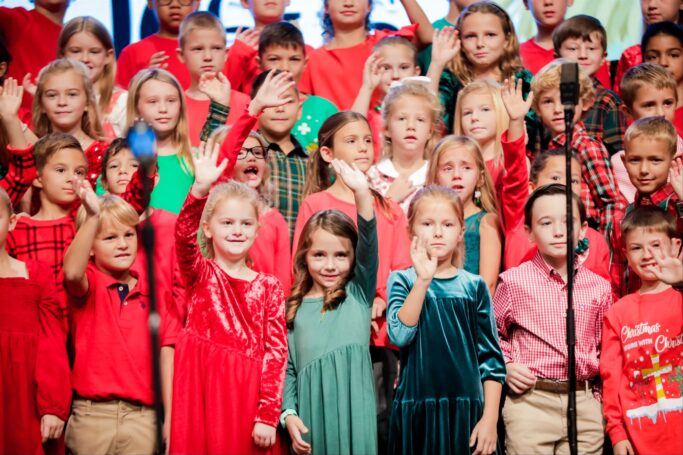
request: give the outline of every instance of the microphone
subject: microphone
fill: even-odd
[[[565,110],[571,109],[572,113],[575,107],[578,103],[579,97],[579,68],[577,62],[566,62],[561,64],[561,80],[560,85],[561,101],[564,106]]]
[[[140,163],[141,167],[145,170],[149,168],[154,162],[156,155],[156,139],[155,134],[147,122],[138,119],[128,131],[127,141],[132,152],[135,157]]]

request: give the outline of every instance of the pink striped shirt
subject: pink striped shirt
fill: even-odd
[[[528,367],[536,377],[567,381],[566,311],[567,305],[567,287],[563,278],[537,253],[533,259],[501,274],[493,301],[497,327],[500,335],[500,343],[506,362],[520,363]],[[612,303],[611,287],[608,281],[579,264],[575,271],[574,302],[576,337],[576,368],[577,380],[589,380],[599,375],[599,355],[603,317]]]

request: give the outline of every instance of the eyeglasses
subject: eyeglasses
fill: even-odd
[[[158,6],[167,6],[171,5],[174,1],[176,1],[182,6],[189,6],[193,4],[197,0],[157,0],[157,2],[156,2]]]
[[[246,159],[250,152],[256,159],[261,159],[265,160],[268,155],[268,149],[262,146],[253,146],[255,147],[248,148],[242,147],[236,159]]]

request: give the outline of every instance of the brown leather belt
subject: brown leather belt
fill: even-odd
[[[568,381],[557,381],[545,379],[538,378],[533,389],[538,390],[552,392],[556,393],[565,394],[569,392],[569,385]],[[593,382],[591,381],[580,380],[576,382],[576,391],[589,390],[592,386]]]

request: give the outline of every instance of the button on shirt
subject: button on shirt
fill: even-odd
[[[501,274],[498,288],[493,299],[497,326],[500,336],[500,343],[506,362],[520,363],[528,367],[536,377],[558,380],[567,380],[566,312],[567,306],[567,286],[563,278],[537,253],[533,259]],[[599,375],[599,351],[603,316],[612,303],[612,296],[609,282],[581,265],[576,268],[573,301],[576,325],[576,368],[577,380],[589,380]]]
[[[294,149],[286,155],[277,143],[269,143],[268,163],[274,190],[274,205],[280,212],[287,222],[291,238],[293,234],[299,207],[303,199],[303,193],[306,180],[306,171],[308,156],[296,139],[292,135],[291,139],[294,145]]]

